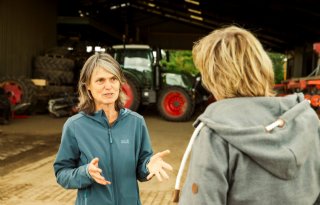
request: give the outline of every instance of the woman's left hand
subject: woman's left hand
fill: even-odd
[[[169,177],[164,169],[170,170],[170,172],[173,168],[169,164],[164,161],[163,160],[162,158],[170,153],[170,151],[169,150],[165,150],[165,151],[157,153],[151,157],[149,163],[148,162],[147,167],[148,169],[150,174],[147,176],[147,180],[149,180],[155,175],[159,181],[162,181],[162,177],[168,179]]]

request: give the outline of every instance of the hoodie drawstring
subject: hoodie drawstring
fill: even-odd
[[[183,172],[185,166],[190,153],[194,142],[196,137],[197,136],[204,125],[204,124],[202,121],[197,127],[193,133],[190,140],[186,150],[183,156],[182,160],[178,173],[176,180],[175,187],[175,189],[173,197],[173,202],[179,202],[180,185],[181,179]]]
[[[283,127],[285,125],[285,121],[283,119],[279,119],[274,122],[265,127],[265,128],[267,132],[271,132],[274,128],[279,127]]]

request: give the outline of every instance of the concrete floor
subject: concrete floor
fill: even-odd
[[[0,125],[0,164],[2,172],[0,168],[0,204],[5,205],[41,205],[51,205],[55,204],[64,205],[69,205],[74,204],[75,196],[76,191],[70,190],[65,190],[56,184],[52,166],[60,140],[61,129],[64,123],[67,118],[53,118],[47,115],[36,115],[25,119],[13,119],[9,125]],[[164,159],[173,166],[174,170],[169,174],[170,179],[160,183],[155,178],[148,182],[140,183],[140,194],[143,205],[157,205],[172,204],[170,201],[181,159],[193,130],[192,121],[180,123],[169,122],[162,119],[155,113],[147,111],[143,113],[149,130],[153,147],[155,153],[167,149],[171,149],[171,154]]]

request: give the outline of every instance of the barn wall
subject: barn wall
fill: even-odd
[[[0,77],[5,75],[18,76],[22,75],[30,78],[32,74],[32,62],[35,56],[41,54],[44,50],[52,47],[56,45],[56,30],[57,8],[57,0],[27,0],[29,1],[21,0],[0,0]]]

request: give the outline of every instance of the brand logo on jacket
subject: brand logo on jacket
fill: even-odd
[[[120,143],[123,144],[129,144],[129,139],[121,139]]]

